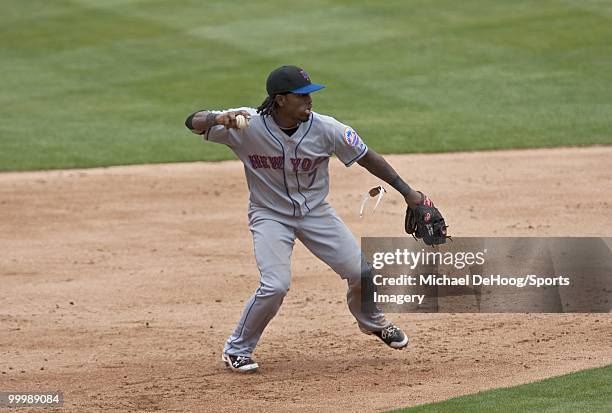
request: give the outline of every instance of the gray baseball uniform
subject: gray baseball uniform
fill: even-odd
[[[350,310],[362,330],[371,331],[381,330],[389,324],[380,310],[362,311],[360,289],[362,254],[354,237],[325,199],[329,189],[328,162],[333,153],[348,167],[365,155],[368,148],[352,128],[330,117],[312,112],[308,121],[301,123],[296,132],[289,136],[276,124],[271,116],[260,116],[253,108],[241,108],[252,115],[249,126],[241,130],[227,129],[223,126],[214,126],[203,134],[204,139],[228,145],[243,163],[250,193],[249,212],[249,227],[253,236],[255,256],[260,275],[260,284],[255,293],[248,301],[236,328],[225,344],[224,353],[238,356],[251,356],[264,329],[277,312],[290,286],[290,259],[295,239],[299,239],[310,251],[327,264],[348,283],[347,301]]]

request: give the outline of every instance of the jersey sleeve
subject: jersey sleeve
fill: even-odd
[[[348,167],[362,158],[368,152],[368,147],[353,128],[338,121],[335,121],[331,129],[334,146],[334,152],[339,159]]]
[[[224,144],[231,147],[236,146],[239,142],[232,142],[230,131],[221,125],[217,125],[210,128],[202,133],[204,140],[219,143]]]
[[[231,129],[227,129],[222,125],[218,125],[210,128],[202,133],[203,138],[208,141],[224,144],[230,147],[235,148],[239,147],[242,141],[244,134],[242,131]],[[252,116],[258,114],[254,108],[242,107],[240,108],[234,108],[221,111],[213,111],[213,113],[221,113],[231,111],[245,110]]]

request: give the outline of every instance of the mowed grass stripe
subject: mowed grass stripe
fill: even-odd
[[[572,412],[595,413],[612,411],[612,364],[604,367],[586,370],[537,382],[514,387],[497,389],[466,396],[451,399],[443,402],[428,404],[410,408],[392,411],[396,413],[453,413],[468,412],[473,413],[484,412],[519,412],[523,413],[560,412],[574,413]]]
[[[316,111],[333,115],[356,128],[370,146],[382,152],[421,152],[612,143],[612,91],[608,86],[612,77],[612,16],[610,4],[591,2],[450,2],[312,2],[286,7],[284,1],[250,2],[245,5],[191,1],[91,1],[25,2],[9,0],[0,21],[0,68],[6,86],[0,96],[0,171],[94,166],[137,163],[227,159],[233,156],[227,148],[204,143],[181,126],[187,113],[198,108],[228,108],[242,105],[257,106],[265,96],[264,81],[270,69],[286,62],[303,65],[315,80],[329,87],[313,96]]]

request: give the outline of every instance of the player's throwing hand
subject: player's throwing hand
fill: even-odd
[[[223,125],[227,129],[242,129],[247,126],[250,118],[250,113],[242,109],[237,111],[230,111],[218,114],[215,119],[217,125]],[[243,119],[239,119],[242,115]]]

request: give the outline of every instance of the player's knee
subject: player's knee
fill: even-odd
[[[338,272],[342,278],[346,279],[349,283],[354,283],[365,277],[371,277],[372,272],[372,268],[371,264],[366,261],[363,258],[359,261],[354,259],[345,263],[335,272]]]
[[[360,271],[360,276],[361,278],[368,277],[366,278],[371,278],[373,273],[373,267],[371,263],[366,261],[364,260],[366,259],[362,259]]]
[[[282,298],[287,294],[289,290],[290,284],[289,282],[280,282],[282,283],[263,285],[260,290],[263,295],[268,296],[273,296]]]
[[[362,260],[360,268],[353,266],[350,271],[346,273],[347,275],[343,277],[347,281],[349,289],[349,294],[359,290],[363,284],[368,285],[372,282],[373,274],[373,268],[369,262]]]
[[[278,285],[280,286],[276,286],[273,290],[275,295],[283,297],[286,296],[289,290],[289,285]]]
[[[281,298],[286,296],[289,290],[289,286],[280,285],[279,286],[275,286],[271,288],[269,294],[272,295],[276,297],[281,297]]]

